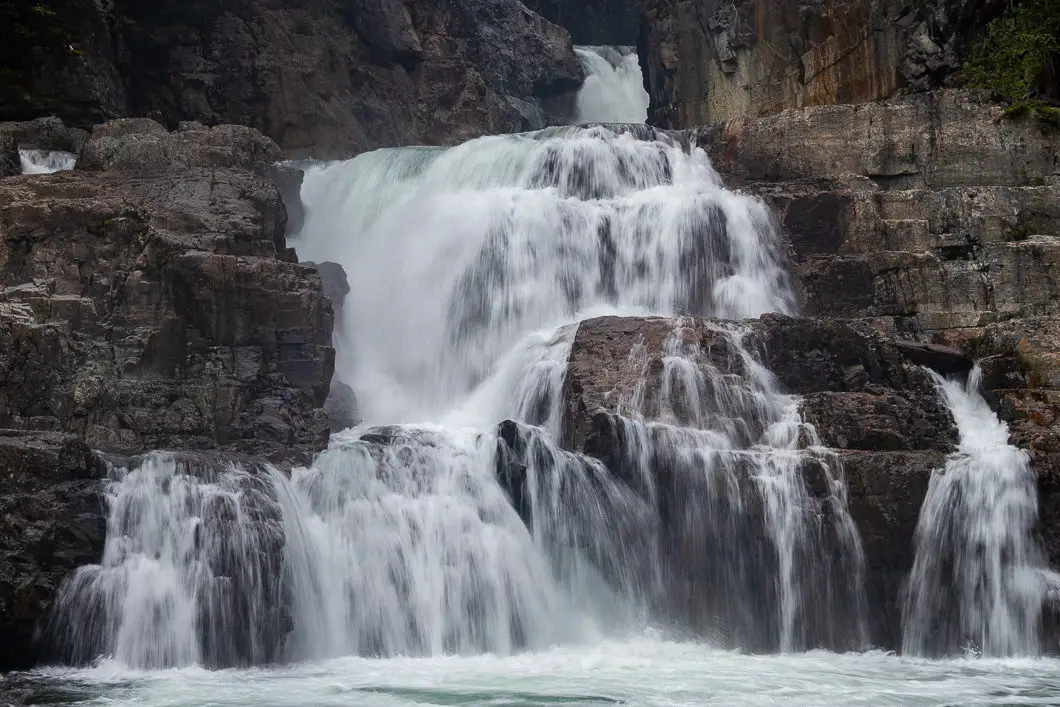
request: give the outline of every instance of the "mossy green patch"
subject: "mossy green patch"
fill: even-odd
[[[964,72],[967,84],[973,88],[988,89],[1003,97],[1014,100],[1025,98],[1048,67],[1060,54],[1060,0],[1031,0],[1017,6],[988,24],[984,35],[974,47]]]

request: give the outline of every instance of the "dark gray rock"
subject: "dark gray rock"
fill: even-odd
[[[741,324],[743,346],[774,374],[782,390],[800,395],[802,419],[834,453],[806,456],[799,470],[819,503],[829,494],[821,464],[846,479],[851,515],[865,544],[871,642],[892,649],[900,643],[900,585],[912,565],[914,548],[912,542],[921,503],[932,471],[940,467],[957,442],[956,427],[926,371],[908,358],[892,339],[861,323],[767,315]],[[679,329],[670,319],[609,317],[581,322],[572,347],[563,392],[562,443],[566,449],[592,456],[605,464],[613,477],[634,489],[643,487],[642,469],[629,466],[644,450],[626,420],[628,400],[637,400],[639,414],[655,419],[662,382],[664,343],[673,335],[697,346],[699,365],[720,373],[713,386],[737,385],[748,373],[742,358],[718,326],[702,320],[683,320]],[[723,508],[716,489],[695,486],[700,477],[679,453],[681,428],[648,427],[647,434],[662,435],[649,463],[666,543],[662,551],[674,565],[674,583],[667,588],[671,618],[693,629],[709,630],[720,616],[733,617],[735,632],[741,615],[768,615],[770,603],[768,582],[749,568],[731,602],[712,599],[731,577],[712,575],[711,544],[702,540],[739,529],[732,543],[740,543],[739,556],[754,557],[759,567],[768,567],[771,555],[753,485],[741,490],[746,506],[737,513]],[[497,471],[514,503],[525,502],[520,486],[525,475],[527,435],[510,427],[501,429],[503,468]],[[820,554],[821,576],[842,576],[841,556],[832,545],[828,505],[823,505]],[[804,639],[818,645],[844,646],[850,637],[823,615]],[[753,633],[725,638],[751,650],[770,650],[774,637]],[[718,527],[709,531],[687,519],[701,518],[706,507],[719,514]],[[762,434],[751,414],[739,420],[748,431],[748,444]],[[714,392],[718,406],[732,398],[723,390]],[[821,586],[821,591],[843,591],[842,585]],[[727,567],[728,560],[719,556],[713,564]]]
[[[317,263],[306,261],[301,264],[316,269],[322,282],[325,296],[330,300],[336,313],[340,311],[344,303],[346,295],[351,291],[345,271],[341,264],[328,261]]]
[[[574,42],[581,45],[635,45],[638,36],[641,14],[647,3],[643,0],[527,0],[526,5],[535,12],[569,31]]]
[[[248,127],[190,128],[171,134],[152,122],[105,124],[84,148],[84,169],[40,177],[13,177],[0,182],[0,353],[3,384],[0,394],[0,425],[22,429],[64,430],[81,434],[93,448],[130,454],[155,448],[188,449],[229,448],[280,460],[304,460],[327,443],[328,425],[322,406],[329,390],[334,357],[331,346],[332,310],[313,269],[296,264],[284,241],[284,210],[277,188],[264,177],[279,148]]]
[[[518,0],[360,0],[338,3],[327,0],[213,0],[176,4],[56,0],[56,14],[39,27],[41,47],[24,46],[6,62],[0,92],[0,121],[53,113],[84,128],[107,118],[147,115],[174,129],[183,121],[252,126],[277,142],[290,157],[342,158],[377,147],[416,144],[452,144],[482,135],[527,130],[570,121],[583,74],[566,31],[531,12]]]
[[[0,430],[0,629],[4,637],[0,651],[0,670],[27,669],[34,666],[41,655],[40,637],[45,629],[54,596],[66,576],[80,565],[98,562],[102,554],[106,530],[106,512],[101,478],[106,474],[106,464],[75,436],[58,432],[32,432]]]
[[[360,423],[361,419],[356,395],[350,386],[336,379],[332,379],[330,392],[324,404],[324,408],[328,415],[331,433],[338,432],[352,427]]]

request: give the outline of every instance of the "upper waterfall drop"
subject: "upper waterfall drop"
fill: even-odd
[[[293,244],[303,260],[336,260],[349,274],[351,289],[338,330],[338,376],[356,388],[366,420],[377,423],[440,419],[472,399],[480,408],[467,411],[474,422],[490,424],[512,413],[500,409],[509,396],[504,390],[492,402],[472,394],[525,339],[599,313],[689,314],[739,319],[769,312],[792,313],[795,305],[771,212],[761,201],[726,190],[702,149],[687,149],[665,136],[643,141],[615,128],[557,128],[539,133],[481,138],[453,148],[411,148],[375,151],[347,161],[308,168],[302,190],[307,219]]]
[[[579,123],[646,123],[650,98],[643,84],[643,77],[635,47],[587,46],[576,46],[575,51],[586,71],[586,79],[577,97],[577,119]]]

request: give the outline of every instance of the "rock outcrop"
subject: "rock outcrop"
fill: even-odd
[[[638,45],[651,102],[649,121],[662,127],[679,128],[728,120],[740,116],[759,116],[797,107],[877,101],[904,92],[952,86],[972,43],[987,21],[1009,8],[1007,0],[816,0],[794,3],[783,0],[649,0]]]
[[[2,88],[12,99],[0,101],[0,121],[52,113],[84,127],[106,118],[148,115],[173,128],[183,119],[214,125],[232,123],[255,127],[279,143],[289,156],[345,157],[366,149],[409,144],[451,144],[484,134],[524,130],[569,122],[583,74],[566,31],[527,10],[519,0],[381,0],[338,3],[327,0],[250,0],[155,4],[119,0],[113,3],[48,0],[51,24],[34,27],[37,45],[5,66]],[[24,60],[35,53],[47,56],[41,64]]]
[[[100,480],[106,472],[105,463],[75,436],[57,432],[25,432],[0,430],[0,629],[4,637],[0,651],[0,670],[26,669],[34,666],[40,654],[40,634],[56,593],[67,575],[81,565],[97,562],[102,554],[106,530],[106,513]]]
[[[4,489],[0,496],[0,592],[5,640],[0,669],[31,666],[41,647],[36,639],[60,582],[74,567],[99,561],[105,532],[102,484],[106,465],[89,448],[127,457],[155,449],[188,450],[225,459],[251,454],[256,462],[303,463],[328,443],[329,423],[324,407],[334,364],[332,308],[315,269],[298,264],[284,237],[286,217],[279,190],[268,177],[281,152],[276,144],[252,128],[185,123],[175,133],[148,119],[114,121],[98,126],[81,151],[77,170],[45,175],[0,178],[0,468]],[[49,123],[46,131],[0,125],[0,135],[68,135]]]
[[[1033,117],[1009,117],[983,93],[949,90],[908,96],[877,103],[793,109],[772,116],[739,118],[697,130],[698,140],[728,183],[764,198],[776,212],[789,247],[790,260],[803,311],[808,316],[844,319],[903,340],[899,345],[914,361],[927,362],[947,346],[981,362],[987,396],[1010,426],[1011,442],[1030,451],[1038,475],[1043,535],[1052,563],[1060,564],[1060,445],[1057,440],[1060,322],[1060,132]],[[880,494],[900,493],[888,502],[891,514],[909,511],[903,499],[917,498],[906,487],[855,475],[850,477],[852,508],[859,503],[858,483],[871,482]],[[860,413],[842,422],[842,427],[857,428]],[[873,545],[871,528],[864,537],[867,549]]]
[[[331,347],[332,309],[313,270],[295,262],[284,241],[285,212],[277,189],[267,178],[268,165],[281,154],[275,144],[251,128],[186,126],[172,134],[153,121],[129,120],[100,125],[84,148],[79,170],[40,177],[13,177],[0,182],[0,348],[4,381],[0,398],[0,427],[77,432],[95,449],[132,454],[156,448],[189,449],[228,447],[277,459],[303,459],[326,444],[329,424],[321,407],[328,390],[335,356]]]

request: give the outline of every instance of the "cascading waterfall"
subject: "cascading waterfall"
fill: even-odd
[[[157,668],[201,663],[217,666],[263,663],[275,659],[275,636],[284,631],[279,565],[283,546],[279,508],[274,499],[273,481],[268,471],[251,472],[233,464],[220,465],[154,452],[132,469],[114,468],[108,485],[109,521],[102,565],[81,568],[58,596],[59,654],[78,664],[105,655],[137,668]]]
[[[682,595],[682,586],[695,590],[692,615],[676,610],[685,623],[698,624],[724,645],[787,652],[815,647],[860,648],[866,644],[863,554],[858,533],[847,509],[841,466],[833,453],[821,447],[815,430],[800,420],[797,397],[781,394],[773,375],[758,362],[739,328],[678,317],[665,347],[661,373],[650,389],[643,385],[620,404],[614,423],[623,458],[612,463],[614,470],[643,492],[668,520],[659,546],[665,549],[656,572],[671,583],[661,589],[669,597]],[[640,381],[650,380],[645,369]]]
[[[27,175],[54,173],[58,171],[71,170],[75,167],[77,159],[75,154],[63,151],[53,151],[34,149],[18,149],[22,174]]]
[[[903,652],[914,655],[944,655],[972,651],[990,656],[1031,656],[1039,653],[1040,618],[1049,587],[1046,557],[1035,535],[1038,516],[1036,481],[1027,453],[1008,444],[1008,429],[980,394],[981,372],[977,366],[965,382],[943,379],[933,373],[938,388],[956,421],[960,439],[959,448],[947,461],[945,470],[933,474],[917,526],[915,559],[907,589],[903,614]]]
[[[839,469],[798,420],[796,399],[781,394],[734,328],[721,333],[734,353],[734,370],[710,369],[699,347],[686,345],[680,318],[666,358],[661,407],[631,400],[618,421],[627,431],[626,460],[613,466],[560,448],[561,388],[577,323],[592,315],[621,313],[711,316],[734,319],[795,310],[772,216],[761,201],[725,190],[704,153],[659,135],[640,140],[622,128],[593,127],[484,138],[455,147],[379,150],[345,162],[309,167],[303,186],[306,220],[294,245],[303,259],[338,261],[349,275],[351,288],[337,332],[338,376],[356,388],[367,424],[339,436],[311,467],[284,474],[231,467],[205,475],[182,471],[163,455],[114,476],[107,552],[102,567],[81,568],[60,599],[67,652],[76,661],[109,654],[131,665],[237,664],[358,654],[368,656],[506,653],[595,638],[650,622],[685,618],[672,609],[679,556],[666,549],[669,538],[689,536],[714,614],[697,619],[729,645],[764,650],[854,646],[859,639],[860,548],[846,512]],[[811,489],[804,479],[810,466],[823,484]]]
[[[580,46],[574,48],[586,72],[586,78],[577,98],[578,123],[646,123],[650,98],[643,84],[643,78],[637,54],[634,47]]]

